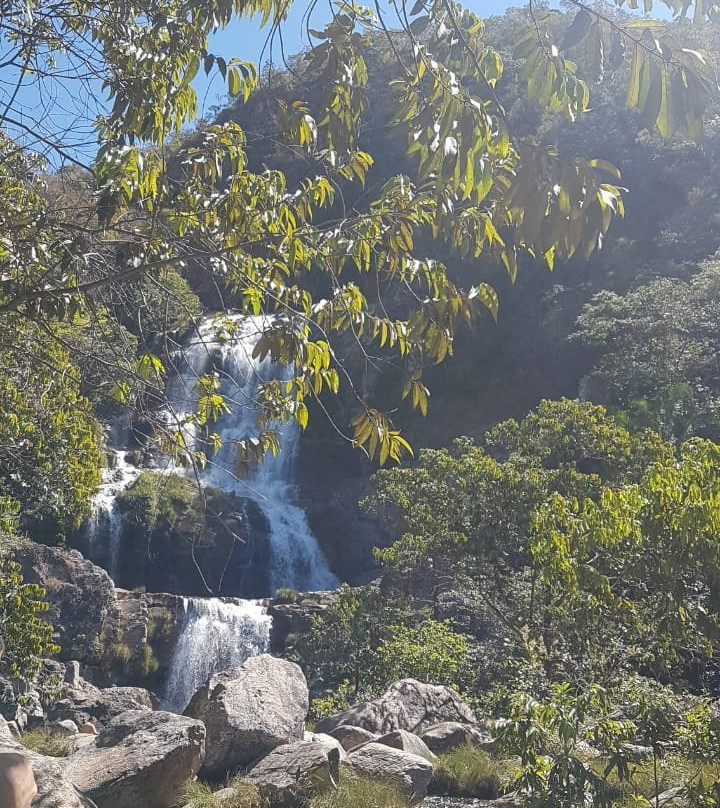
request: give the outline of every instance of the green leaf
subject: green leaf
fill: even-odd
[[[563,51],[572,48],[584,39],[593,23],[595,18],[590,12],[582,7],[575,16],[570,26],[567,30],[560,46]]]

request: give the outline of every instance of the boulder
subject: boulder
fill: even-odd
[[[336,787],[339,777],[340,752],[337,746],[315,741],[302,741],[278,746],[251,769],[247,776],[257,787],[266,803],[283,808],[298,805],[307,801],[308,796],[317,791]]]
[[[351,725],[343,724],[331,730],[326,734],[337,739],[345,751],[348,752],[362,744],[376,740],[380,736],[365,729]]]
[[[443,722],[428,728],[420,737],[427,747],[435,754],[443,754],[459,747],[471,745],[484,749],[489,752],[495,747],[495,740],[488,734],[482,731],[479,727],[458,722]]]
[[[327,734],[319,733],[310,733],[306,732],[304,735],[304,740],[325,745],[330,748],[335,748],[339,751],[340,759],[346,758],[346,753],[340,742],[335,738]]]
[[[174,806],[185,782],[195,776],[201,767],[205,749],[205,729],[200,721],[170,713],[132,710],[117,716],[99,733],[96,743],[82,748],[66,761],[66,775],[78,788],[100,804],[101,808],[168,808]]]
[[[396,730],[382,736],[377,739],[377,743],[416,755],[425,759],[434,765],[437,759],[435,754],[430,750],[420,737],[405,730]]]
[[[452,721],[474,724],[476,719],[472,711],[453,690],[445,686],[425,684],[413,679],[404,679],[392,684],[381,698],[360,704],[342,713],[321,720],[316,726],[316,732],[328,733],[342,725],[352,725],[381,735],[401,728],[410,732],[419,732],[425,728],[444,721]]]
[[[70,737],[77,735],[79,731],[77,724],[73,721],[69,719],[64,719],[55,723],[52,728],[59,734]]]
[[[70,720],[81,726],[94,721],[102,728],[118,716],[130,710],[151,711],[153,706],[151,695],[146,689],[138,687],[113,687],[100,689],[82,680],[79,688],[69,690],[64,697],[47,709],[47,719],[56,722]]]
[[[91,800],[81,794],[65,775],[59,759],[49,757],[30,751],[14,740],[3,737],[0,740],[0,753],[15,753],[26,759],[32,768],[37,790],[37,795],[32,803],[33,808],[96,808]]]
[[[375,742],[370,742],[351,751],[348,755],[345,763],[354,774],[374,780],[381,780],[391,784],[414,802],[421,802],[427,794],[427,789],[432,777],[433,767],[429,761],[422,757]]]
[[[264,654],[249,659],[241,666],[215,674],[193,697],[185,711],[185,715],[201,720],[207,728],[207,754],[202,771],[204,777],[219,777],[230,771],[246,765],[271,752],[275,747],[303,739],[304,723],[309,704],[309,695],[305,678],[298,665]]]

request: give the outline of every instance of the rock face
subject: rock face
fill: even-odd
[[[432,763],[422,757],[392,748],[376,742],[371,742],[356,749],[348,754],[345,765],[348,765],[353,773],[375,780],[382,780],[392,785],[415,802],[419,802],[426,796],[428,786],[432,777],[433,768]]]
[[[242,666],[213,675],[191,700],[184,714],[201,720],[207,728],[207,754],[202,771],[203,776],[221,776],[226,772],[248,764],[267,754],[282,744],[302,740],[305,718],[309,705],[308,687],[301,669],[293,663],[265,654],[248,659]]]
[[[274,806],[294,806],[306,801],[307,796],[315,791],[336,787],[339,776],[340,752],[336,746],[316,741],[302,741],[280,746],[265,757],[249,772],[248,778],[257,785],[261,795],[266,802]]]
[[[476,720],[472,711],[453,690],[447,687],[425,684],[413,679],[404,679],[392,684],[383,696],[373,701],[362,703],[342,713],[321,720],[316,727],[317,732],[331,733],[338,727],[344,725],[356,726],[374,733],[383,734],[401,729],[411,732],[417,732],[432,725],[445,721],[475,724]]]
[[[32,767],[38,793],[32,804],[33,808],[95,808],[94,804],[80,793],[66,776],[58,759],[48,757],[32,752],[14,740],[1,736],[0,741],[0,753],[12,752],[20,755],[27,759]]]
[[[196,775],[203,761],[205,749],[205,729],[200,721],[164,712],[149,712],[132,710],[119,715],[98,735],[96,745],[85,746],[66,761],[66,776],[80,790],[96,801],[103,808],[169,808],[175,805],[184,783]]]
[[[89,660],[96,656],[104,623],[114,606],[115,597],[113,583],[106,572],[85,559],[79,552],[40,545],[27,540],[13,540],[13,553],[15,560],[21,565],[25,581],[41,584],[46,589],[49,608],[48,619],[58,632],[62,660]]]
[[[436,760],[436,756],[418,736],[405,730],[396,730],[378,738],[377,743],[416,755],[425,759],[433,765]]]
[[[473,745],[491,751],[495,743],[494,739],[478,727],[457,722],[443,722],[429,728],[421,735],[421,739],[434,754],[442,754],[462,746]]]

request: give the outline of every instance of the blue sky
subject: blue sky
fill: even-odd
[[[262,56],[265,61],[272,55],[272,62],[281,63],[282,59],[280,43],[277,39],[272,43],[272,53],[267,42],[267,31],[261,31],[257,23],[252,20],[245,20],[235,23],[214,36],[211,44],[212,52],[229,59],[234,56],[255,62]],[[294,54],[308,46],[303,19],[303,12],[307,4],[299,1],[292,9],[287,20],[282,29],[282,43],[286,56]],[[201,111],[221,102],[224,97],[221,78],[217,77],[210,81],[204,79],[204,75],[194,82],[200,96]],[[465,5],[480,16],[486,17],[503,13],[508,7],[524,5],[522,0],[466,0]],[[327,4],[319,3],[312,19],[310,27],[320,28],[327,20]],[[392,16],[388,14],[388,22],[392,23]]]
[[[54,166],[58,167],[63,162],[45,148],[42,139],[43,135],[54,138],[60,133],[69,155],[86,163],[92,162],[96,148],[96,138],[93,126],[94,116],[102,110],[103,102],[100,84],[96,81],[84,83],[68,80],[50,84],[43,82],[39,87],[23,87],[16,100],[24,109],[22,121],[27,128],[22,141],[36,151],[46,153]],[[271,60],[276,64],[282,64],[283,54],[290,56],[308,46],[303,14],[309,4],[304,0],[297,0],[282,28],[282,43],[277,36],[273,42],[267,42],[268,31],[260,29],[257,21],[250,19],[237,21],[215,35],[210,44],[211,52],[226,59],[236,57],[257,63]],[[213,107],[223,104],[227,98],[224,83],[215,70],[207,78],[202,70],[194,83],[199,97],[199,117],[209,116]],[[516,0],[466,0],[466,5],[480,16],[487,17],[502,13],[511,6],[524,6],[524,2]],[[310,27],[322,28],[328,18],[328,5],[320,2],[310,21]],[[0,101],[13,90],[14,84],[13,76],[0,74]],[[657,12],[667,11],[659,0],[655,4]],[[392,11],[387,14],[388,24],[393,25]],[[391,0],[383,0],[385,7],[391,9]],[[558,7],[558,0],[551,0],[550,5]],[[17,133],[12,127],[7,127],[13,135]]]

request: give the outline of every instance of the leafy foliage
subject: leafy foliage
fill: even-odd
[[[681,440],[696,434],[711,437],[718,436],[717,323],[718,265],[711,261],[689,280],[659,279],[638,287],[623,296],[610,292],[599,293],[585,308],[578,320],[577,336],[602,354],[594,373],[608,387],[611,399],[625,409],[630,422],[652,425],[666,436]]]
[[[449,252],[503,266],[513,280],[523,253],[548,264],[595,252],[623,206],[618,170],[595,155],[568,155],[515,132],[500,97],[506,68],[481,19],[453,2],[417,3],[392,31],[380,11],[344,3],[332,4],[328,24],[312,33],[312,46],[300,59],[315,80],[317,103],[312,107],[299,98],[283,99],[278,116],[287,146],[306,157],[312,170],[296,180],[277,169],[250,169],[246,131],[230,120],[204,125],[192,139],[176,137],[197,113],[196,74],[218,72],[230,95],[249,103],[260,81],[256,67],[239,58],[224,59],[210,50],[210,37],[237,18],[256,15],[273,31],[288,13],[288,5],[265,0],[248,3],[189,1],[179,13],[171,0],[113,6],[86,0],[53,4],[10,2],[4,11],[0,39],[10,50],[7,66],[42,88],[65,74],[45,55],[62,50],[102,81],[109,108],[96,122],[100,145],[88,178],[84,217],[69,212],[43,189],[31,160],[6,137],[0,186],[9,212],[0,224],[1,315],[14,313],[56,334],[57,323],[110,315],[124,321],[114,302],[136,302],[134,331],[167,339],[193,319],[198,305],[182,279],[205,272],[219,295],[229,294],[240,311],[271,316],[257,354],[294,369],[288,383],[263,388],[258,438],[239,446],[249,462],[276,448],[276,420],[307,422],[310,400],[345,389],[353,402],[350,440],[383,463],[409,454],[409,447],[384,406],[370,400],[335,350],[342,338],[353,340],[367,358],[376,353],[395,362],[410,405],[423,413],[428,409],[423,370],[451,355],[456,335],[486,312],[497,316],[498,294],[483,278],[461,286],[425,246],[428,234]],[[682,46],[664,24],[603,14],[582,6],[559,46],[538,18],[516,49],[514,64],[529,100],[547,113],[580,119],[590,108],[589,84],[565,53],[591,37],[613,40],[621,64],[624,46],[631,60],[628,101],[665,138],[682,127],[695,136],[716,83],[711,67],[697,51]],[[163,426],[155,405],[163,399],[167,345],[147,345],[132,371],[133,383],[120,378],[116,398],[132,405],[164,433],[163,447],[199,465],[185,430]],[[362,191],[375,158],[360,140],[370,110],[368,87],[386,83],[407,168]],[[395,69],[376,77],[364,55],[373,29],[380,27],[394,56]],[[21,136],[33,130],[23,120],[23,93],[13,93],[0,119]],[[75,159],[54,132],[42,140],[58,157]],[[219,413],[190,416],[184,428],[204,427]],[[343,193],[354,184],[354,202]],[[178,301],[172,311],[157,304]],[[25,68],[42,61],[44,70]]]
[[[23,509],[23,522],[51,540],[62,539],[71,528],[78,526],[98,485],[100,460],[99,429],[92,417],[90,403],[80,394],[78,374],[69,362],[67,352],[54,341],[46,339],[40,330],[13,318],[2,329],[6,337],[0,351],[1,378],[0,399],[0,491],[20,503]]]
[[[22,576],[20,566],[3,553],[0,557],[0,636],[3,640],[4,652],[0,664],[13,676],[33,676],[40,670],[40,658],[60,651],[53,641],[53,629],[41,616],[48,608],[48,604],[44,601],[45,590],[37,584],[25,583]]]
[[[718,520],[717,505],[718,446],[696,439],[681,445],[678,459],[670,458],[654,464],[639,483],[616,490],[605,489],[598,500],[572,501],[555,494],[539,511],[531,553],[539,566],[552,603],[573,611],[575,628],[590,637],[602,635],[602,624],[623,628],[627,653],[641,659],[659,671],[670,665],[707,660],[706,676],[714,670],[716,626],[718,618],[716,566]]]

